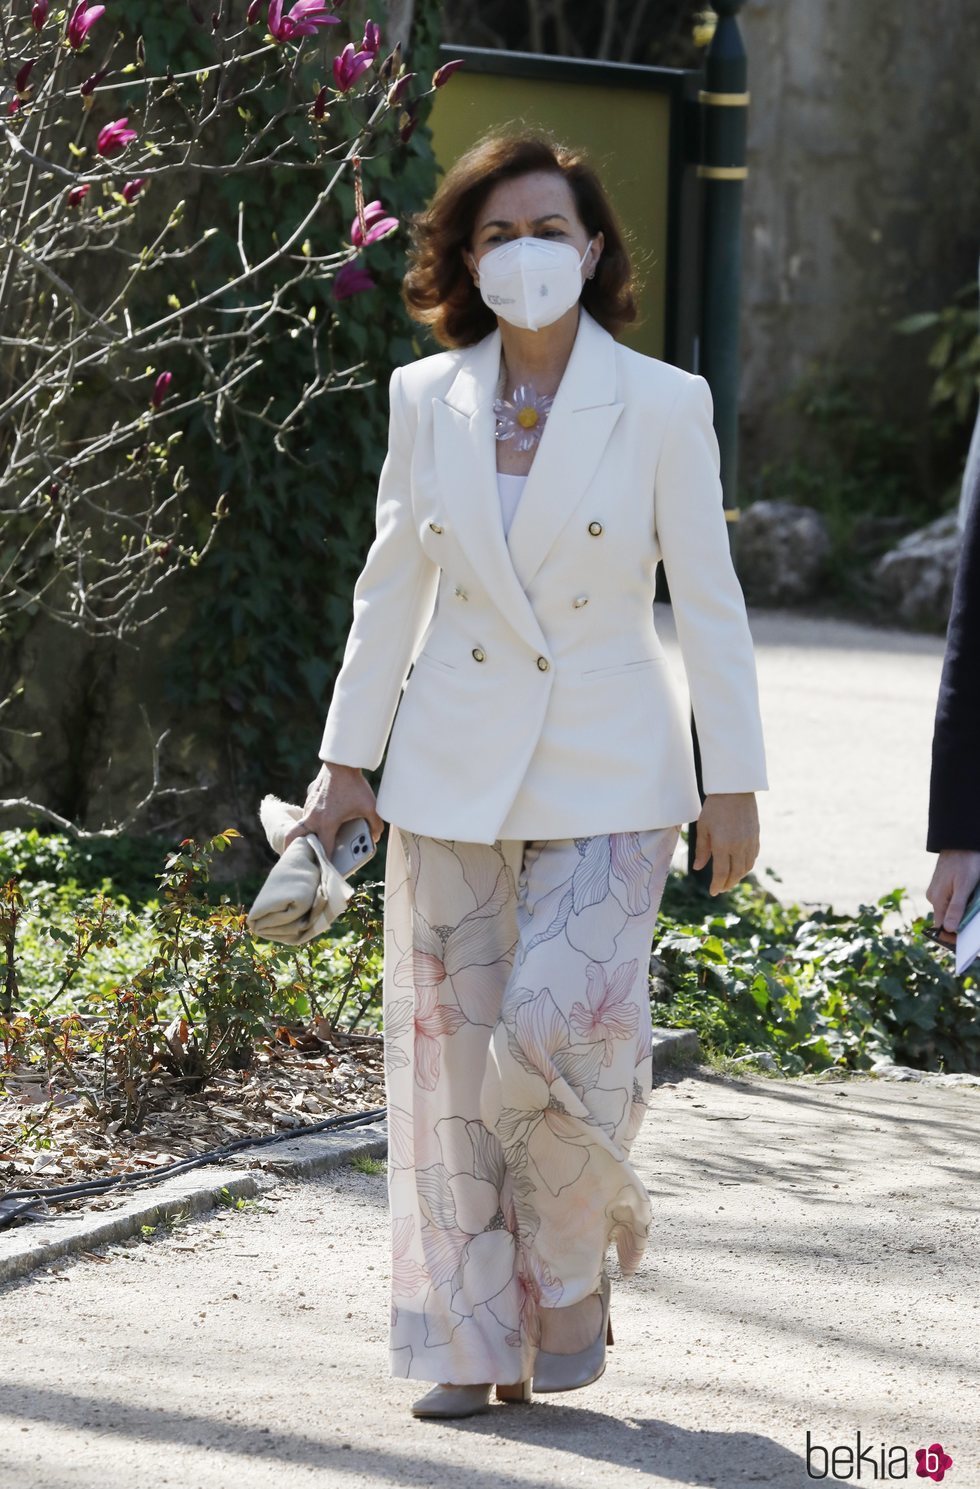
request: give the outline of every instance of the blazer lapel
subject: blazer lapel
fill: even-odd
[[[458,539],[508,622],[537,650],[547,651],[547,643],[525,590],[592,477],[623,405],[616,401],[615,339],[582,308],[572,350],[544,428],[508,536],[504,534],[497,489],[495,422],[492,408],[500,364],[501,335],[498,328],[467,352],[444,399],[434,399],[434,438],[436,463],[446,508],[455,518]]]
[[[616,401],[615,339],[582,308],[575,342],[546,422],[508,535],[509,553],[520,584],[526,590],[550,548],[593,477],[624,404]]]

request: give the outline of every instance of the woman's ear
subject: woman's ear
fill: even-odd
[[[462,253],[463,259],[467,269],[473,279],[474,283],[478,282],[478,271],[475,260],[470,250],[463,248]]]

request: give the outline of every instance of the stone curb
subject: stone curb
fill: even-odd
[[[179,1214],[202,1213],[241,1197],[252,1198],[274,1187],[281,1178],[310,1178],[352,1161],[356,1156],[384,1157],[387,1153],[387,1120],[383,1118],[355,1129],[307,1134],[275,1144],[239,1149],[227,1162],[199,1167],[132,1194],[111,1212],[74,1212],[0,1231],[0,1286],[51,1262],[138,1234],[143,1226],[154,1226]],[[700,1048],[696,1031],[654,1026],[652,1060],[654,1071],[698,1059]],[[250,1171],[235,1173],[243,1166]]]
[[[379,1158],[387,1154],[387,1125],[384,1117],[357,1129],[309,1134],[274,1145],[241,1149],[225,1162],[195,1168],[134,1193],[111,1212],[73,1212],[36,1222],[30,1222],[0,1233],[0,1286],[58,1259],[136,1235],[144,1225],[155,1225],[178,1214],[201,1213],[241,1197],[254,1197],[276,1186],[282,1177],[306,1178],[340,1166],[363,1154]],[[235,1173],[244,1164],[251,1172]]]
[[[678,1063],[688,1063],[699,1060],[701,1056],[699,1039],[696,1031],[692,1029],[680,1029],[654,1025],[652,1058],[653,1070],[664,1069]]]

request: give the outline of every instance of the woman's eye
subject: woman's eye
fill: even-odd
[[[548,237],[551,236],[565,236],[564,230],[560,229],[546,229],[536,236]],[[496,233],[488,236],[483,240],[485,244],[489,244],[501,241],[506,241],[503,233]]]

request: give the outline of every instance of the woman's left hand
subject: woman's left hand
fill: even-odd
[[[948,932],[955,933],[959,925],[968,900],[974,888],[980,880],[980,851],[961,849],[945,849],[940,852],[926,895],[934,910],[934,925],[944,927]]]
[[[696,841],[697,849],[692,868],[696,870],[705,866],[710,858],[713,863],[713,873],[709,892],[713,895],[730,890],[748,873],[757,858],[760,846],[759,821],[755,792],[710,794],[706,796],[697,823]]]

